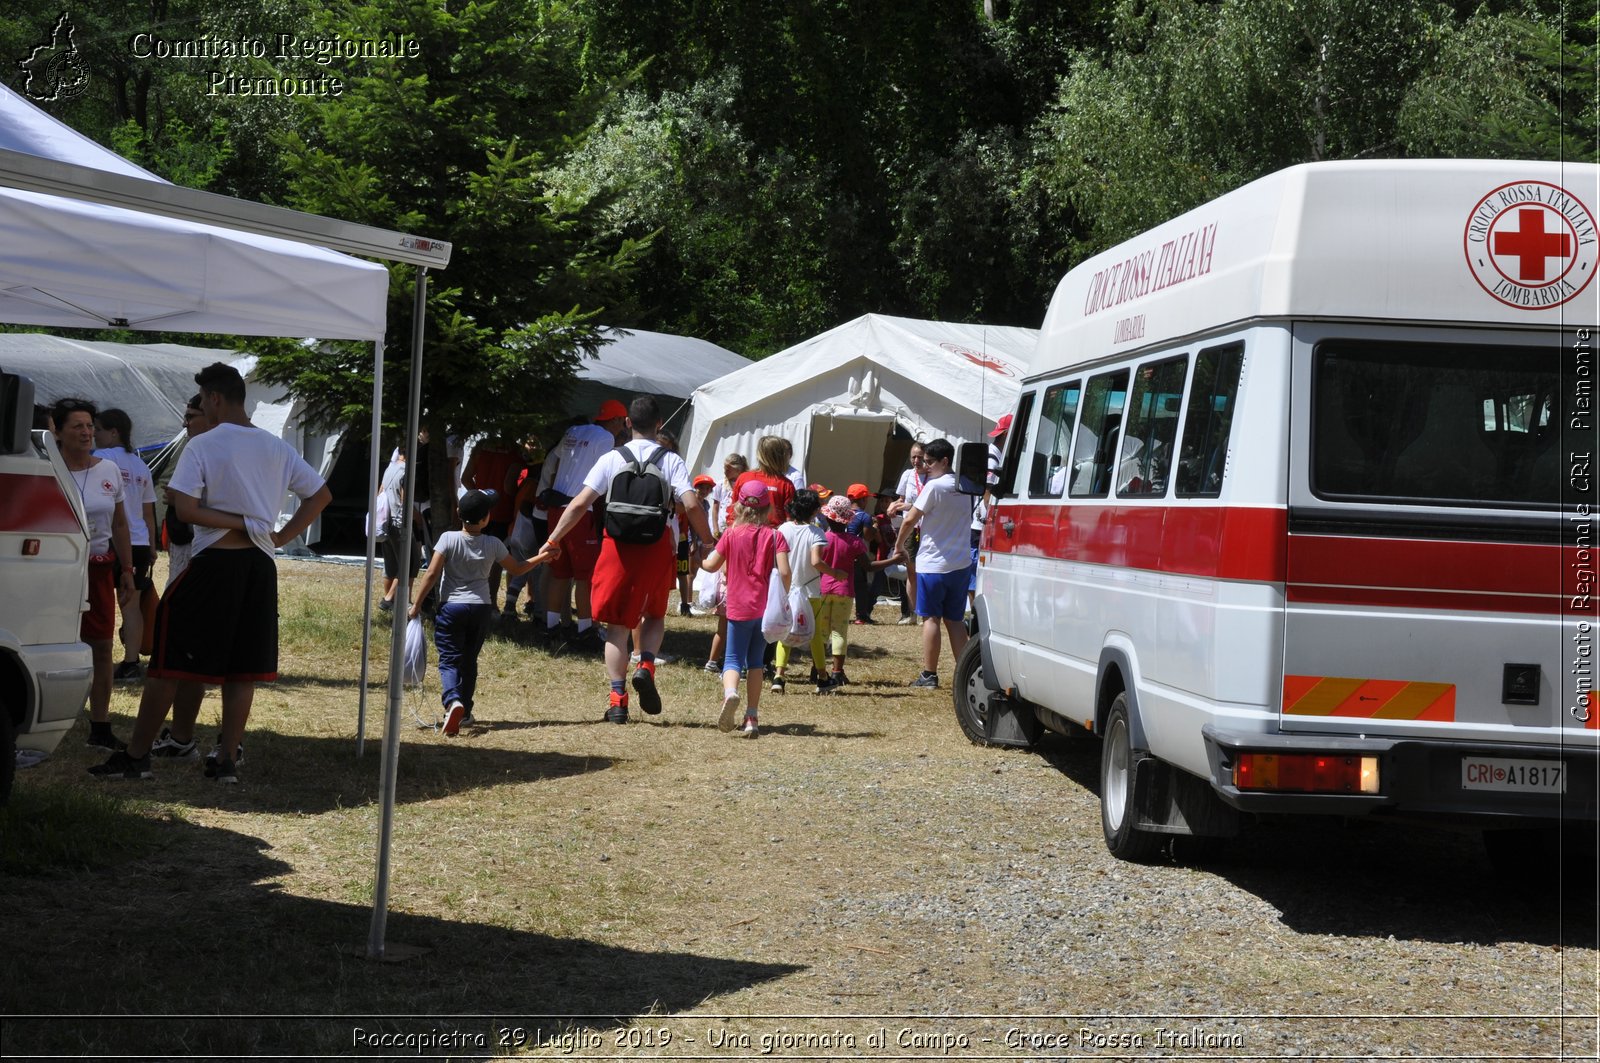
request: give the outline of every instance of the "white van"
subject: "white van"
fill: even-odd
[[[26,377],[0,372],[0,802],[9,796],[18,748],[50,753],[83,710],[92,678],[91,651],[79,638],[80,619],[87,602],[88,539],[82,505],[51,435],[31,431],[34,389]]]
[[[1596,638],[1596,396],[1598,167],[1591,165],[1478,160],[1310,163],[1260,179],[1085,262],[1064,277],[1052,301],[1016,412],[979,557],[977,611],[981,635],[957,672],[960,723],[974,740],[1027,744],[1042,727],[1102,736],[1102,821],[1108,848],[1126,859],[1153,856],[1167,835],[1230,835],[1244,812],[1441,818],[1492,829],[1595,819],[1600,703],[1591,710]]]

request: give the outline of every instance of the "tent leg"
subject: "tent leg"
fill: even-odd
[[[403,693],[402,672],[405,626],[402,604],[410,601],[409,563],[399,567],[391,642],[387,696],[388,707],[380,776],[381,812],[373,911],[367,954],[368,959],[383,960],[393,821],[395,802]],[[406,435],[407,458],[405,495],[408,505],[415,496],[417,439],[420,417],[424,323],[426,301],[427,269],[419,266],[415,286],[410,386]],[[409,558],[414,547],[412,520],[404,520],[402,529],[400,557]]]
[[[370,674],[370,657],[374,570],[377,531],[375,523],[369,520],[367,533],[363,629],[356,752],[358,759],[364,755],[367,702]],[[374,501],[378,488],[384,363],[382,340],[374,343],[374,377],[369,469],[369,507]]]

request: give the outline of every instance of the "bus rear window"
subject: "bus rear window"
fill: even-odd
[[[1379,499],[1423,504],[1469,506],[1552,506],[1559,502],[1560,454],[1556,415],[1559,351],[1553,346],[1488,346],[1339,340],[1320,343],[1313,354],[1311,488],[1319,496],[1336,499]]]

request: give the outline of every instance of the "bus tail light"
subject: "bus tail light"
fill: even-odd
[[[1378,758],[1371,756],[1312,754],[1277,754],[1244,752],[1236,756],[1233,768],[1233,784],[1241,791],[1267,792],[1346,793],[1375,794],[1379,792]]]

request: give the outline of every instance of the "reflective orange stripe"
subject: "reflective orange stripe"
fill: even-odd
[[[1453,722],[1455,717],[1455,685],[1447,683],[1285,675],[1283,692],[1283,713],[1307,716],[1334,716],[1383,719]]]

